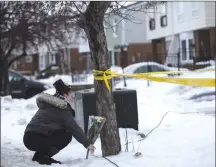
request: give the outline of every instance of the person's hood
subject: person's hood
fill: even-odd
[[[64,110],[69,109],[69,104],[64,100],[49,94],[45,93],[41,93],[37,96],[36,101],[37,105],[39,108],[43,108],[52,107],[62,109]]]

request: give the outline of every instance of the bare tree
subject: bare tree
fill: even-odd
[[[157,2],[146,2],[145,5],[139,5],[133,7],[129,9],[124,6],[124,3],[117,2],[99,1],[91,1],[87,6],[85,12],[81,12],[84,10],[78,9],[80,12],[80,18],[78,23],[84,30],[86,34],[88,40],[91,53],[91,57],[94,65],[94,69],[104,71],[110,67],[109,60],[107,44],[103,23],[105,21],[112,27],[107,20],[103,20],[106,15],[114,14],[119,16],[123,19],[133,20],[133,16],[130,15],[130,11],[146,12],[147,9],[155,6]],[[107,89],[103,81],[96,81],[95,79],[94,85],[97,99],[96,104],[98,112],[99,110],[100,115],[106,117],[107,121],[101,134],[102,152],[104,156],[111,155],[116,155],[121,151],[121,147],[119,133],[117,125],[116,117],[115,106],[112,95]],[[122,14],[121,10],[126,8],[128,10]]]
[[[95,69],[105,71],[110,67],[108,53],[106,38],[103,25],[105,13],[110,6],[112,2],[90,2],[85,12],[80,19],[79,23],[84,30],[87,36],[94,66]],[[121,151],[121,147],[119,133],[116,119],[115,106],[113,101],[113,97],[106,87],[103,81],[94,81],[97,100],[96,105],[99,112],[101,116],[106,117],[108,121],[107,122],[104,127],[104,129],[101,134],[102,150],[104,156],[111,155],[116,155]]]
[[[39,1],[35,2],[31,1],[26,2],[16,1],[1,1],[0,4],[0,31],[0,37],[1,41],[0,50],[0,91],[4,91],[9,95],[8,70],[11,65],[14,62],[27,55],[29,55],[40,52],[39,50],[49,49],[53,50],[65,45],[66,44],[76,38],[75,36],[79,34],[79,29],[75,24],[77,16],[72,14],[71,13],[73,9],[69,9],[66,7],[64,2],[56,3],[58,2],[47,2]],[[61,9],[64,7],[64,10]]]
[[[109,20],[105,20],[104,21],[105,16],[109,16],[111,14],[119,15],[122,19],[133,20],[133,16],[130,15],[130,11],[136,11],[145,12],[149,8],[156,5],[157,2],[146,2],[145,5],[136,5],[129,9],[125,7],[125,2],[95,1],[85,2],[72,1],[56,2],[49,3],[37,2],[5,2],[4,6],[9,4],[10,8],[4,7],[1,16],[4,22],[5,17],[10,20],[5,23],[11,22],[11,16],[6,16],[12,14],[16,19],[15,27],[10,24],[7,29],[2,22],[1,25],[1,32],[3,35],[3,41],[1,38],[1,44],[5,40],[12,41],[7,49],[0,47],[1,55],[1,62],[10,62],[9,56],[16,45],[22,52],[21,56],[25,56],[27,44],[37,41],[37,43],[32,46],[37,46],[42,42],[50,45],[50,43],[62,43],[63,39],[58,37],[62,36],[61,30],[70,34],[71,32],[66,31],[69,24],[73,30],[75,32],[80,30],[77,25],[84,30],[89,43],[91,57],[93,61],[94,69],[104,71],[110,67],[106,38],[103,23],[106,21],[109,25]],[[116,119],[115,106],[112,95],[107,89],[103,81],[95,81],[94,84],[96,95],[96,104],[98,112],[101,116],[106,117],[107,121],[104,126],[104,129],[101,133],[102,150],[103,156],[114,155],[118,154],[121,150],[120,140],[118,128]],[[17,32],[19,26],[26,31]],[[24,3],[33,4],[31,10],[28,9],[31,8]],[[12,10],[17,5],[19,6],[19,10]],[[16,12],[18,12],[21,17],[16,18]],[[125,8],[127,11],[123,13],[120,11]],[[31,22],[30,19],[37,20],[37,22]],[[49,31],[45,31],[47,27],[50,27]],[[53,14],[49,15],[50,9],[50,8]],[[37,35],[40,31],[45,33]],[[25,14],[29,12],[34,15]],[[31,18],[26,19],[26,15]],[[8,63],[6,63],[7,68],[8,70]],[[111,23],[109,28],[112,28]],[[39,14],[41,11],[43,15]],[[16,38],[19,37],[17,42]],[[30,27],[33,27],[33,31]]]

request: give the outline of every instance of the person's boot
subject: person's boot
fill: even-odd
[[[51,147],[53,148],[49,148],[51,149],[49,150],[47,155],[50,159],[51,163],[56,163],[61,164],[61,162],[56,160],[52,158],[50,158],[57,154],[60,150],[58,148],[54,147]]]
[[[54,163],[61,164],[61,162],[56,160],[52,158],[49,158],[51,163]]]
[[[41,153],[37,152],[35,152],[34,157],[33,155],[32,161],[37,161],[38,162],[43,156]]]
[[[51,158],[48,156],[38,152],[36,152],[33,157],[32,160],[33,161],[35,161],[42,165],[51,165],[52,163],[56,163],[61,164],[61,162],[59,161],[57,161],[52,158]]]

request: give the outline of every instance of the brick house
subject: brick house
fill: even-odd
[[[60,49],[56,52],[54,53],[41,53],[39,57],[40,71],[46,68],[50,65],[56,65],[60,67],[62,67],[63,70],[62,73],[69,73],[75,70],[78,71],[79,71],[83,68],[82,65],[82,61],[80,61],[80,55],[78,46],[73,47]]]
[[[12,69],[23,74],[28,75],[33,75],[34,73],[39,71],[39,58],[38,54],[32,54],[34,55],[30,55],[22,58],[16,61],[11,65],[11,69]]]
[[[40,71],[45,69],[49,66],[53,64],[63,68],[65,69],[61,72],[64,73],[69,73],[73,71],[77,71],[79,72],[86,68],[86,59],[81,57],[81,55],[79,52],[79,48],[77,47],[72,47],[70,48],[59,49],[56,53],[43,53],[35,54],[31,56],[27,56],[17,61],[12,64],[11,69],[26,75],[34,75],[36,71],[38,74]]]
[[[166,64],[176,64],[177,60],[177,54],[180,50],[180,60],[181,64],[190,63],[196,58],[202,60],[215,58],[215,18],[215,2],[210,2],[206,1],[200,2],[174,2],[169,1],[165,5],[161,5],[156,8],[149,9],[150,13],[149,14],[148,21],[146,25],[147,29],[147,39],[152,40],[152,48],[153,56],[155,61],[160,60]]]

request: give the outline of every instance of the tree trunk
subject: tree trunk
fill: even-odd
[[[0,66],[0,89],[1,93],[0,94],[4,93],[2,94],[4,95],[8,95],[10,94],[10,90],[8,78],[8,71],[9,67],[8,66],[8,61],[6,57],[6,60],[3,60],[3,55],[1,55]]]
[[[92,59],[94,64],[94,68],[97,70],[105,70],[110,67],[109,60],[106,38],[104,30],[103,21],[105,12],[109,6],[111,2],[107,1],[101,2],[103,1],[94,1],[89,4],[83,19],[83,23],[82,27],[83,27],[88,39]],[[115,106],[112,94],[108,90],[105,85],[104,81],[100,81],[94,80],[94,84],[96,96],[96,106],[100,116],[104,116],[107,120],[105,124],[101,133],[101,137],[102,151],[103,156],[116,155],[121,151],[121,146],[118,127],[116,117]]]

